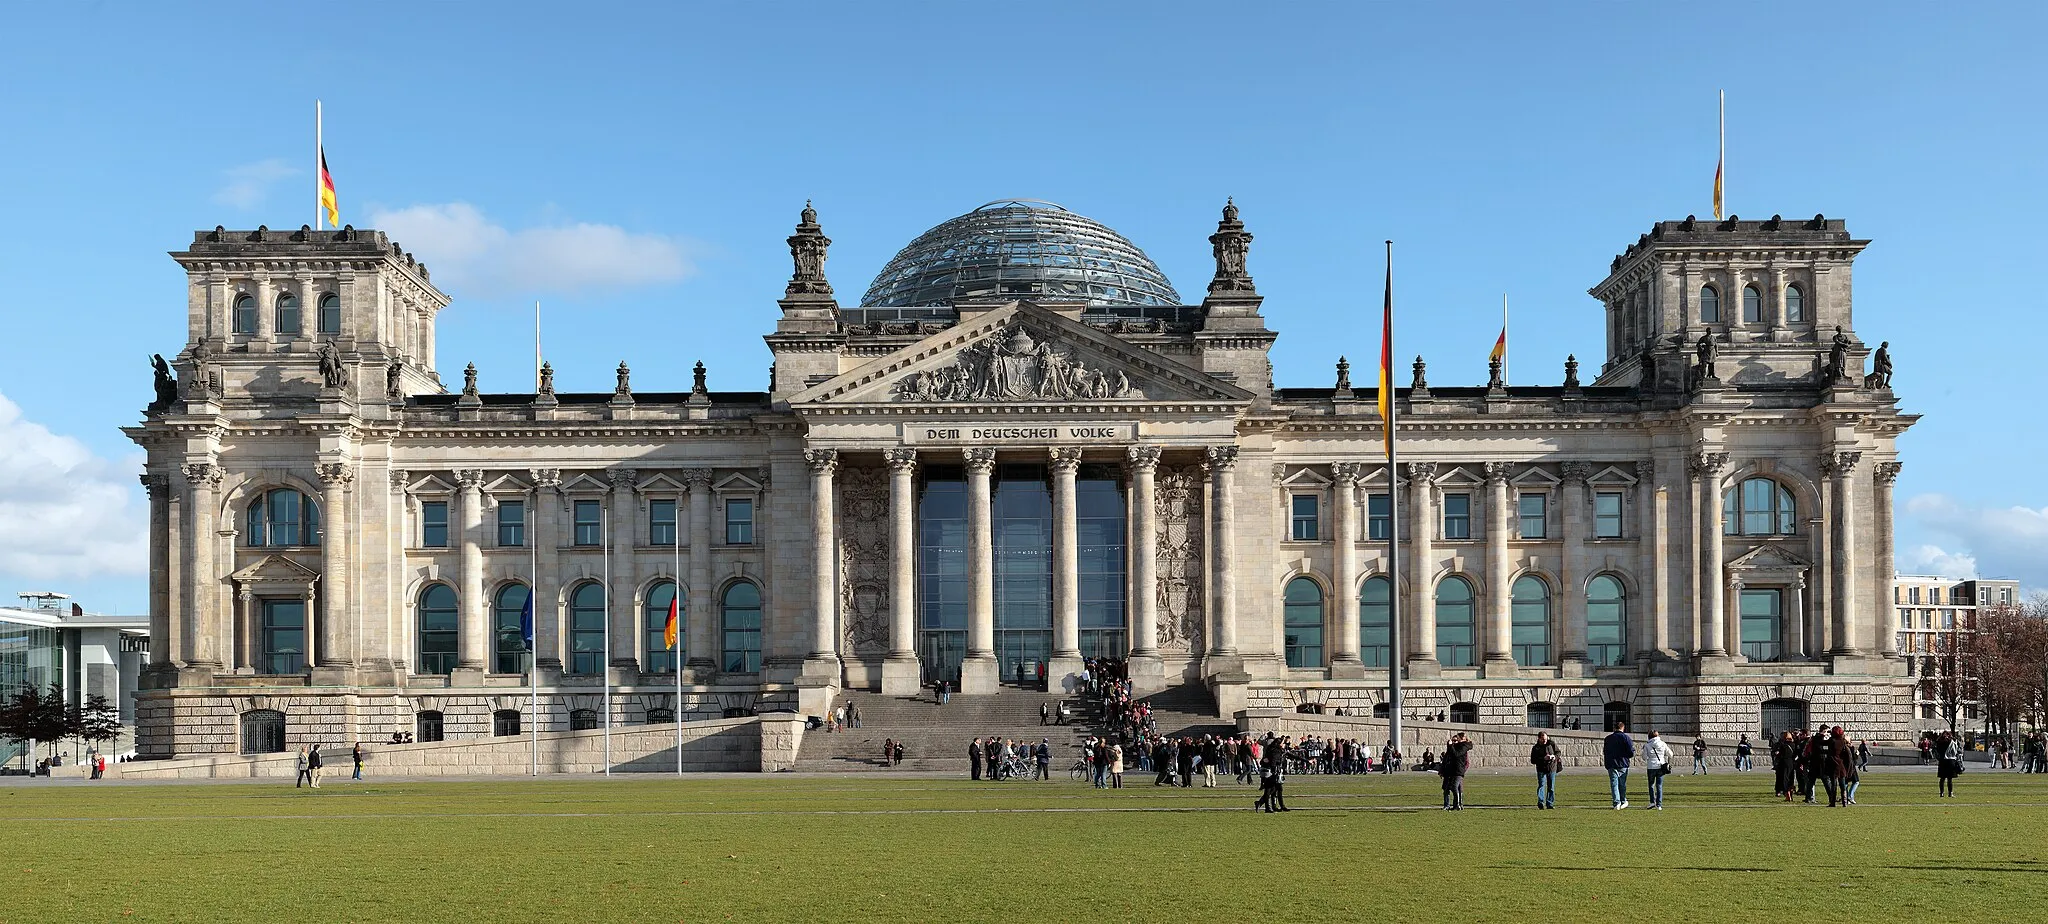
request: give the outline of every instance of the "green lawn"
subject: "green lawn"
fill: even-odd
[[[1671,777],[1665,812],[1608,810],[1603,776],[1566,776],[1558,812],[1536,812],[1523,775],[1477,776],[1467,785],[1471,812],[1438,812],[1434,777],[1292,778],[1288,815],[1252,813],[1250,789],[1162,790],[1134,774],[1134,789],[1103,792],[1065,781],[1041,784],[849,776],[394,783],[331,781],[319,793],[277,784],[0,786],[0,924],[51,921],[793,922],[826,921],[1210,922],[1279,915],[1284,921],[1548,921],[1943,920],[1974,911],[1987,920],[2034,920],[2048,866],[2048,778],[1976,770],[1963,777],[1961,799],[1937,800],[1927,772],[1870,773],[1854,809],[1776,804],[1767,773]],[[1637,773],[1634,805],[1646,804]]]

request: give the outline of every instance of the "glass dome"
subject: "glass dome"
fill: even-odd
[[[964,300],[1029,298],[1085,301],[1093,305],[1163,307],[1183,304],[1162,272],[1138,247],[1106,226],[1049,202],[1025,198],[993,201],[929,229],[900,251],[877,275],[860,301],[862,307],[921,307],[948,305]]]

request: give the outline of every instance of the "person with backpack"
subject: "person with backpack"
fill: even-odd
[[[1961,741],[1952,732],[1944,731],[1934,743],[1932,749],[1937,758],[1938,793],[1942,797],[1954,798],[1955,778],[1963,773],[1963,750]]]
[[[1626,731],[1626,724],[1617,722],[1614,731],[1607,735],[1603,743],[1603,762],[1609,776],[1613,809],[1620,810],[1628,808],[1626,788],[1628,770],[1637,753],[1633,741]]]
[[[1539,732],[1530,754],[1530,762],[1534,766],[1537,777],[1537,797],[1539,809],[1554,809],[1555,789],[1557,775],[1562,767],[1562,755],[1556,743],[1548,738],[1547,732]]]

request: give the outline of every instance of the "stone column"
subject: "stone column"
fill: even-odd
[[[1405,462],[1408,499],[1411,521],[1407,535],[1410,551],[1410,566],[1403,571],[1409,583],[1410,604],[1407,608],[1408,671],[1411,678],[1437,677],[1441,666],[1437,658],[1433,574],[1434,570],[1433,539],[1436,532],[1436,512],[1433,479],[1438,467],[1435,462]]]
[[[1078,447],[1060,447],[1050,450],[1049,458],[1052,477],[1053,531],[1052,543],[1053,651],[1047,671],[1050,687],[1057,689],[1061,679],[1070,674],[1078,674],[1082,666],[1078,645],[1079,623],[1078,548],[1076,480],[1082,452]]]
[[[1785,269],[1774,267],[1770,270],[1772,290],[1767,302],[1768,319],[1771,330],[1771,340],[1783,339],[1781,333],[1789,324],[1786,307],[1787,275]]]
[[[964,451],[968,485],[969,575],[969,599],[967,648],[961,668],[961,693],[996,693],[999,679],[994,649],[993,554],[991,481],[995,458],[994,449],[974,448]]]
[[[484,599],[481,545],[484,518],[482,492],[484,472],[480,470],[458,470],[455,474],[459,490],[460,520],[459,597],[459,638],[457,672],[479,675],[486,671],[489,648],[488,607]],[[468,683],[481,684],[481,676],[471,676]]]
[[[1164,688],[1164,665],[1158,649],[1157,533],[1155,488],[1156,467],[1161,457],[1161,448],[1152,446],[1131,446],[1126,451],[1127,470],[1132,478],[1128,518],[1130,555],[1128,605],[1132,641],[1129,668],[1134,688],[1141,695]]]
[[[915,606],[916,498],[915,472],[918,462],[917,450],[910,448],[887,449],[885,455],[890,471],[890,528],[889,649],[882,666],[881,693],[890,696],[915,696],[922,687],[921,667],[915,644],[916,614]]]
[[[1830,458],[1831,464],[1827,473],[1831,478],[1835,503],[1833,530],[1830,539],[1834,547],[1833,563],[1835,592],[1831,656],[1862,656],[1866,650],[1858,644],[1855,545],[1854,471],[1862,453],[1855,451],[1837,451]]]
[[[1665,657],[1675,654],[1670,631],[1670,534],[1669,515],[1670,493],[1658,480],[1654,461],[1641,461],[1635,465],[1640,499],[1637,520],[1643,552],[1642,588],[1637,605],[1629,611],[1633,615],[1640,611],[1630,627],[1630,641],[1638,661],[1653,656]]]
[[[1236,611],[1234,492],[1234,467],[1238,452],[1237,446],[1214,446],[1208,448],[1206,455],[1212,491],[1212,542],[1209,550],[1216,584],[1213,595],[1214,623],[1210,656],[1234,656],[1238,653]]]
[[[153,674],[168,669],[174,661],[173,635],[169,594],[170,556],[169,481],[167,476],[155,473],[145,473],[139,477],[149,500],[149,559],[150,591],[148,600],[151,646],[148,667]]]
[[[1801,572],[1788,594],[1783,635],[1783,660],[1807,660],[1806,633],[1806,616],[1804,596],[1806,585],[1806,575]]]
[[[838,552],[835,528],[834,479],[838,465],[838,451],[830,449],[808,449],[803,452],[811,478],[812,559],[811,564],[811,620],[807,630],[810,644],[805,673],[830,677],[836,684],[840,678],[837,614],[838,592]]]
[[[322,572],[320,592],[322,607],[318,666],[325,668],[353,668],[355,661],[354,640],[355,628],[350,605],[353,590],[349,568],[350,528],[354,520],[347,508],[347,491],[354,474],[349,462],[335,462],[318,464],[316,471],[322,485],[321,552]],[[345,683],[346,678],[334,678]]]
[[[562,670],[560,618],[557,603],[561,581],[558,562],[562,534],[560,520],[562,499],[560,470],[555,469],[535,469],[529,471],[534,483],[533,500],[534,533],[529,539],[533,544],[536,573],[531,576],[530,585],[533,594],[534,630],[534,668],[550,682]]]
[[[1878,462],[1873,469],[1876,491],[1874,511],[1877,539],[1873,552],[1878,569],[1875,600],[1879,602],[1880,618],[1876,620],[1878,637],[1874,649],[1888,660],[1898,658],[1899,609],[1892,597],[1896,579],[1894,557],[1894,484],[1903,464],[1897,461]]]
[[[1697,584],[1702,594],[1699,656],[1703,658],[1727,658],[1731,652],[1724,639],[1728,611],[1724,601],[1723,500],[1719,474],[1729,458],[1727,453],[1702,451],[1694,454],[1689,467],[1699,493],[1701,514],[1696,524],[1701,554],[1695,562],[1698,576]]]
[[[1587,581],[1586,540],[1590,531],[1587,527],[1589,501],[1586,483],[1594,468],[1587,462],[1566,462],[1560,467],[1563,478],[1560,501],[1562,508],[1563,551],[1558,574],[1558,633],[1561,643],[1557,661],[1564,676],[1582,676],[1586,665],[1585,585]]]
[[[256,638],[260,632],[259,619],[255,606],[253,590],[246,583],[236,587],[234,621],[236,627],[235,640],[229,666],[236,669],[258,673],[269,673],[260,663],[261,653]]]
[[[721,649],[717,622],[714,616],[717,611],[711,568],[712,494],[713,469],[693,468],[682,471],[682,478],[689,491],[688,524],[688,570],[686,604],[689,608],[686,623],[689,641],[687,669],[704,674],[715,673],[718,667],[718,653]]]
[[[1512,564],[1509,559],[1508,537],[1514,520],[1510,513],[1511,494],[1508,489],[1509,463],[1491,461],[1483,466],[1487,485],[1486,566],[1484,645],[1485,676],[1515,677],[1516,673],[1511,644],[1511,584]]]
[[[210,685],[212,672],[221,669],[220,646],[225,640],[214,614],[216,577],[213,553],[217,542],[214,512],[217,489],[223,479],[223,471],[211,460],[184,464],[181,470],[187,489],[185,502],[186,536],[189,548],[189,567],[186,573],[180,631],[183,647],[180,653],[190,679],[181,678],[181,685]]]
[[[638,479],[637,470],[621,468],[606,472],[612,489],[606,507],[611,576],[606,592],[610,640],[609,663],[615,682],[636,682],[639,669],[638,651],[640,638],[634,559],[637,533],[641,525],[635,493]]]
[[[270,343],[275,336],[276,290],[267,274],[258,274],[254,279],[255,286],[256,316],[255,332],[252,339],[265,345],[253,349],[259,352],[271,350]]]
[[[1341,462],[1332,464],[1334,529],[1333,572],[1334,638],[1331,645],[1330,674],[1331,678],[1360,678],[1364,671],[1359,652],[1359,563],[1358,554],[1359,526],[1357,487],[1364,465],[1354,462]]]

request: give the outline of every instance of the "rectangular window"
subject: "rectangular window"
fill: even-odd
[[[301,673],[305,668],[306,654],[305,624],[305,601],[284,599],[264,599],[261,604],[263,622],[262,633],[262,671],[267,674],[282,675]]]
[[[448,548],[448,504],[444,501],[428,501],[421,504],[421,538],[420,545],[425,548]]]
[[[1595,495],[1595,538],[1620,538],[1622,534],[1622,495],[1617,492],[1600,492]]]
[[[2012,588],[2001,588],[2000,593],[2000,605],[2008,605],[2012,603]]]
[[[754,502],[750,499],[732,498],[725,501],[725,541],[727,545],[751,545],[754,541]]]
[[[1937,587],[1929,589],[1929,603],[1939,605],[1942,603],[1942,589]]]
[[[1391,535],[1391,496],[1387,494],[1368,494],[1367,501],[1368,540],[1373,541],[1387,541]]]
[[[1943,609],[1941,616],[1941,629],[1953,629],[1955,626],[1955,615],[1953,610]]]
[[[1780,655],[1782,606],[1781,591],[1774,589],[1744,589],[1741,594],[1739,603],[1741,652],[1749,661],[1760,662],[1776,661]]]
[[[677,542],[677,502],[673,500],[654,500],[649,503],[650,535],[650,544],[656,546],[674,546]]]
[[[574,546],[593,547],[602,545],[602,506],[599,500],[576,500],[573,506],[573,542]]]
[[[1471,539],[1470,494],[1446,494],[1444,498],[1443,521],[1443,538],[1447,540]]]
[[[1546,539],[1547,495],[1538,493],[1525,493],[1518,496],[1518,507],[1520,534],[1523,539]]]
[[[523,501],[501,501],[498,506],[497,527],[497,542],[500,547],[524,547],[525,506]]]
[[[1920,588],[1916,586],[1908,590],[1910,604],[1918,605],[1921,601],[1921,595]]]
[[[1316,541],[1318,537],[1318,499],[1315,495],[1305,494],[1295,494],[1291,500],[1291,538],[1296,541]]]

